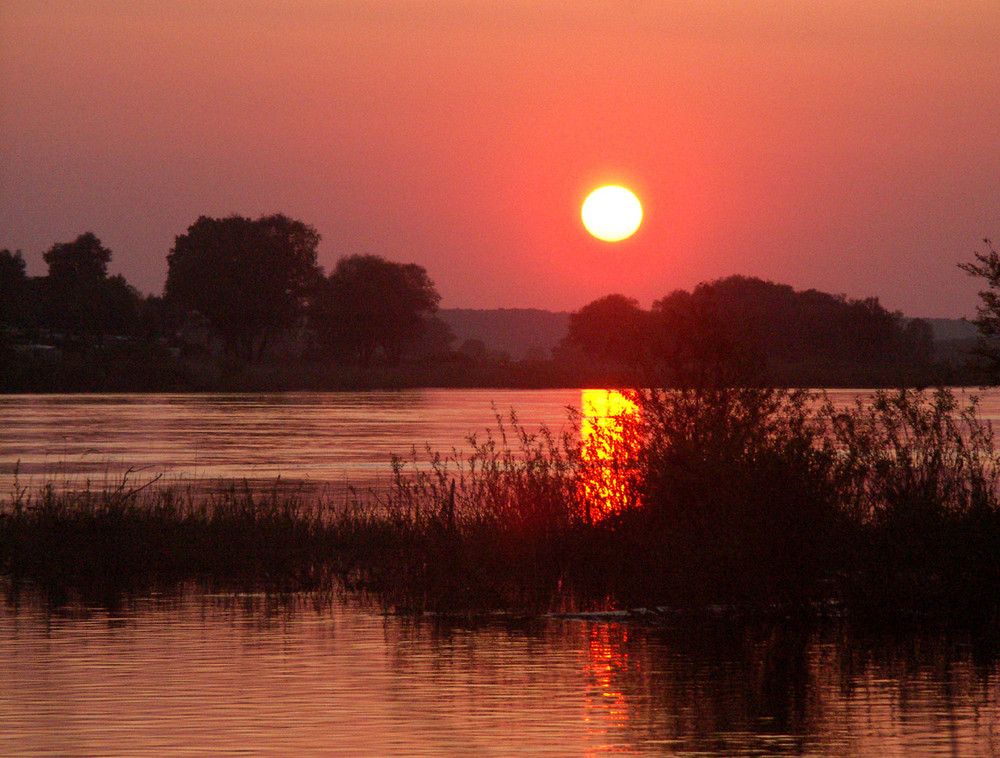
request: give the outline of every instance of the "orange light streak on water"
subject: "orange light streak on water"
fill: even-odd
[[[599,520],[634,504],[636,495],[637,473],[631,461],[635,451],[635,444],[632,438],[637,410],[635,403],[619,390],[583,389],[581,400],[581,427],[582,455],[585,465],[582,485],[592,520]]]

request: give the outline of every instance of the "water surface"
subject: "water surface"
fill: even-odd
[[[413,448],[443,451],[468,450],[467,435],[497,427],[496,414],[506,417],[512,410],[531,431],[544,424],[557,433],[570,429],[568,409],[583,407],[581,390],[418,389],[397,391],[195,394],[0,395],[0,494],[12,491],[15,468],[19,484],[33,489],[49,482],[57,487],[119,483],[126,472],[135,480],[162,474],[166,480],[183,483],[223,480],[273,481],[278,476],[289,482],[304,481],[312,488],[343,488],[348,482],[361,487],[389,479],[391,455],[408,456]],[[983,419],[1000,420],[1000,390],[963,394],[980,396]],[[867,392],[834,390],[829,394],[836,403],[847,404]]]
[[[43,756],[581,756],[620,754],[644,756],[989,756],[1000,750],[1000,693],[995,651],[960,633],[922,633],[903,637],[838,629],[812,630],[788,624],[739,624],[722,620],[683,621],[661,628],[595,621],[553,619],[514,624],[460,625],[386,617],[376,611],[337,601],[315,610],[305,598],[284,606],[261,598],[195,595],[179,601],[147,600],[113,616],[101,611],[55,615],[30,604],[0,610],[0,756]]]
[[[902,633],[853,629],[841,622],[810,629],[787,623],[738,623],[718,617],[648,626],[589,619],[545,619],[522,623],[460,624],[389,617],[354,602],[295,598],[283,603],[256,596],[215,596],[192,592],[180,599],[140,598],[118,610],[48,608],[30,598],[0,605],[0,756],[597,756],[982,756],[1000,754],[1000,691],[995,634],[911,628]],[[114,482],[130,469],[132,478],[164,473],[170,481],[302,479],[321,489],[388,478],[390,455],[428,444],[436,450],[465,447],[465,435],[497,424],[493,413],[516,409],[525,425],[568,429],[566,406],[580,406],[580,391],[423,390],[390,392],[247,395],[0,396],[0,492],[11,491],[16,467],[20,486]],[[1000,417],[1000,394],[985,393],[983,417]],[[854,392],[834,394],[836,402],[851,402]]]
[[[158,475],[176,483],[224,480],[272,481],[279,476],[288,481],[304,480],[314,487],[366,486],[389,477],[391,455],[408,456],[414,448],[440,450],[467,449],[466,435],[497,427],[496,413],[507,418],[513,409],[524,424],[534,430],[544,423],[557,432],[568,427],[568,406],[580,407],[580,390],[430,390],[221,394],[0,395],[0,492],[10,492],[16,466],[20,485],[31,488],[53,482],[57,487],[115,483],[128,471],[133,480]]]

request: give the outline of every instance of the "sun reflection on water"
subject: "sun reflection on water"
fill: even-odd
[[[636,445],[634,437],[637,406],[626,394],[618,390],[596,389],[583,389],[581,400],[582,417],[581,422],[582,457],[585,464],[583,483],[584,496],[590,510],[590,519],[599,520],[636,504],[637,474],[633,461]]]
[[[628,639],[628,628],[610,624],[595,624],[588,629],[587,652],[587,670],[589,685],[586,696],[586,713],[585,718],[591,734],[599,734],[607,742],[609,729],[617,729],[628,725],[630,717],[630,705],[621,685],[621,674],[630,667],[625,645]]]

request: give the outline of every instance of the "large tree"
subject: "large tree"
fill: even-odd
[[[423,266],[392,262],[375,255],[354,255],[340,259],[325,284],[315,312],[316,323],[321,335],[330,347],[363,365],[367,365],[380,356],[393,363],[398,361],[406,348],[414,344],[426,330],[441,298]]]
[[[71,242],[55,244],[42,256],[48,265],[48,274],[43,283],[44,303],[44,319],[49,326],[69,334],[98,335],[110,332],[121,333],[130,331],[134,323],[140,295],[121,276],[107,277],[107,266],[113,255],[92,232],[85,232]]]
[[[56,244],[42,255],[48,266],[48,276],[53,280],[69,280],[83,282],[94,282],[105,278],[107,274],[107,266],[113,255],[91,231],[78,236],[73,242]]]
[[[719,301],[713,288],[701,285],[692,293],[678,290],[652,304],[651,349],[655,357],[654,364],[664,382],[679,387],[703,387],[756,383],[762,366],[758,339],[744,319],[733,317]]]
[[[570,315],[567,334],[562,344],[576,347],[587,355],[598,360],[633,367],[641,365],[645,358],[645,335],[647,331],[648,314],[640,308],[638,301],[620,294],[611,294],[589,303]]]
[[[931,358],[927,324],[904,320],[902,314],[886,310],[875,297],[855,300],[814,290],[798,291],[786,285],[743,276],[734,276],[699,285],[691,292],[676,292],[653,304],[658,352],[676,365],[685,354],[696,362],[713,353],[729,362],[737,378],[747,373],[751,378],[764,369],[770,381],[785,382],[844,381],[882,384],[901,381],[914,369],[926,368]]]
[[[320,236],[312,226],[279,214],[252,219],[236,215],[223,218],[201,217],[177,238],[169,254],[165,299],[174,306],[200,313],[222,339],[228,353],[244,359],[258,358],[270,340],[279,332],[294,326],[304,312],[307,298],[321,274],[316,261]]]

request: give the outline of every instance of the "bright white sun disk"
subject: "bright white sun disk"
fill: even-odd
[[[642,220],[642,208],[636,196],[624,187],[609,185],[597,189],[588,196],[582,207],[581,214],[583,223],[588,232],[599,239],[611,242],[623,240],[635,232]]]

